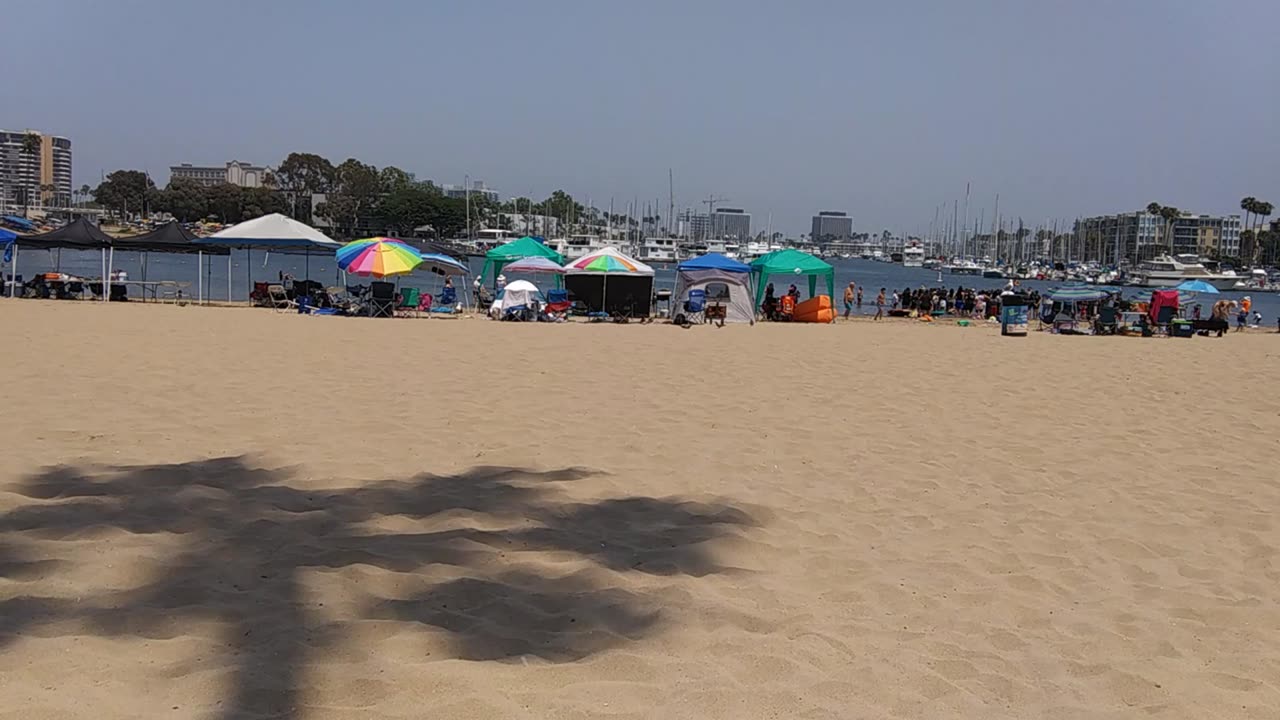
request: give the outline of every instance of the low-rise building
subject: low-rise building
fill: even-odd
[[[263,166],[257,166],[249,163],[232,160],[221,166],[197,166],[187,163],[170,167],[170,179],[181,178],[195,181],[202,185],[209,186],[227,183],[243,187],[261,187],[269,169]]]
[[[499,203],[499,194],[497,190],[487,187],[482,180],[472,180],[469,185],[454,185],[446,184],[441,186],[443,194],[447,197],[458,199],[465,199],[469,195],[472,199],[488,201],[494,203]]]

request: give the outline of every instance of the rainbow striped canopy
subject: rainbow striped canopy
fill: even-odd
[[[346,272],[359,275],[369,275],[380,278],[392,275],[407,274],[423,262],[423,258],[417,250],[399,240],[381,237],[352,241],[340,247],[336,252],[339,268]]]
[[[647,265],[624,255],[611,245],[565,265],[566,274],[613,274],[654,275],[653,269]]]

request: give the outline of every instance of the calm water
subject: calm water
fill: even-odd
[[[939,284],[938,272],[867,260],[832,260],[836,273],[836,306],[840,306],[843,287],[852,280],[864,289],[864,314],[874,314],[874,298],[880,287],[887,287],[887,293],[907,287],[961,287],[995,289],[1002,288],[1006,281],[943,273]],[[332,255],[300,255],[276,253],[233,251],[231,258],[231,298],[240,301],[246,300],[253,281],[276,281],[282,271],[297,278],[310,278],[331,286],[343,284]],[[101,257],[97,252],[39,250],[19,249],[19,273],[28,278],[37,272],[52,271],[56,266],[67,273],[95,277],[101,274]],[[146,257],[145,278],[149,280],[171,280],[192,282],[191,295],[195,295],[197,283],[197,256],[151,254]],[[227,300],[228,258],[224,257],[205,257],[205,291],[207,299]],[[1254,308],[1263,314],[1263,326],[1274,327],[1280,310],[1280,294],[1249,293],[1253,300]],[[113,268],[127,271],[131,280],[144,279],[143,256],[137,253],[116,253]],[[428,272],[420,272],[399,278],[401,285],[419,288],[437,294],[443,279]],[[807,297],[807,277],[775,276],[771,280],[780,295],[793,281]],[[656,288],[673,288],[675,263],[657,266]],[[1023,287],[1044,292],[1062,283],[1022,280]],[[1125,297],[1146,296],[1148,292],[1138,288],[1125,288]],[[1240,300],[1246,292],[1223,292],[1220,298]],[[483,259],[471,258],[472,273],[479,273],[483,266]],[[1205,314],[1217,296],[1201,296]],[[525,278],[545,287],[551,279],[542,276]],[[521,279],[520,275],[508,274],[508,280]],[[352,277],[351,283],[368,281]]]

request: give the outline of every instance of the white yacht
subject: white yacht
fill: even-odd
[[[511,230],[496,229],[480,229],[475,232],[473,243],[476,248],[481,251],[485,251],[506,243],[518,238]]]
[[[1242,278],[1231,270],[1214,272],[1206,268],[1203,260],[1192,254],[1181,254],[1173,257],[1165,255],[1156,257],[1139,265],[1138,269],[1131,273],[1132,284],[1143,287],[1175,287],[1183,282],[1195,280],[1205,282],[1220,290],[1231,290]]]
[[[565,257],[567,261],[575,260],[602,249],[608,245],[607,241],[596,235],[581,234],[570,236],[562,240],[558,241],[558,245],[555,249]]]
[[[645,238],[639,252],[639,259],[647,263],[665,263],[678,261],[677,253],[678,249],[677,239],[660,237]]]
[[[923,267],[925,253],[924,248],[918,244],[913,244],[904,247],[902,254],[902,263],[904,267]]]
[[[984,269],[982,265],[968,258],[956,258],[946,268],[950,274],[977,276],[981,275]]]
[[[773,251],[768,243],[756,241],[749,241],[746,246],[746,250],[740,260],[744,262],[749,262],[765,255]]]

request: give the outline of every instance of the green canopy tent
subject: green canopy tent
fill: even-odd
[[[816,296],[818,277],[826,277],[827,293],[834,301],[834,267],[815,256],[792,248],[788,248],[764,255],[751,262],[751,272],[755,279],[756,292],[755,303],[756,307],[760,307],[770,275],[807,275],[809,279],[809,297]]]
[[[525,236],[492,249],[486,253],[484,266],[481,273],[481,279],[488,277],[492,267],[492,278],[496,279],[506,265],[521,259],[529,257],[545,257],[561,265],[565,263],[565,258],[560,254],[532,237]],[[557,288],[560,280],[557,276]]]

